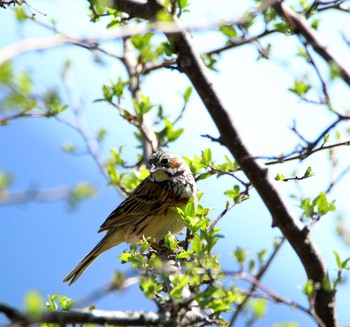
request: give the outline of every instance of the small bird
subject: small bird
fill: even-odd
[[[141,182],[135,189],[107,218],[98,231],[101,232],[105,231],[106,235],[103,238],[81,262],[64,278],[63,282],[69,282],[69,285],[73,284],[82,274],[102,253],[115,246],[123,242],[135,244],[144,237],[149,237],[153,238],[157,241],[163,240],[168,233],[176,234],[182,230],[184,225],[180,220],[178,215],[171,207],[178,207],[183,209],[192,197],[196,206],[197,203],[197,192],[194,178],[187,163],[180,157],[173,153],[168,151],[159,151],[151,155],[149,162],[150,166],[150,175]]]

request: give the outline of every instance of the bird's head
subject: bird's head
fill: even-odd
[[[171,152],[167,151],[160,151],[155,153],[151,156],[149,161],[150,167],[150,174],[153,181],[160,182],[168,180],[174,177],[189,173],[191,172],[187,164],[182,158]]]

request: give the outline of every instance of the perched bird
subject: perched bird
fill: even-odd
[[[171,152],[165,151],[155,152],[149,159],[150,169],[150,175],[139,184],[135,189],[107,218],[98,231],[101,232],[105,231],[106,235],[103,238],[81,262],[65,277],[64,282],[74,283],[81,275],[93,262],[100,255],[107,250],[123,242],[135,244],[144,236],[154,238],[158,241],[163,240],[168,233],[176,234],[182,230],[184,226],[180,220],[178,214],[170,207],[175,207],[184,208],[191,197],[197,204],[197,192],[194,178],[187,164],[182,158]]]

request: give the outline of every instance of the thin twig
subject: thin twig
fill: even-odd
[[[290,161],[297,160],[301,160],[305,159],[305,153],[298,151],[299,154],[294,156],[290,156],[297,152],[292,152],[292,153],[285,156],[279,157],[266,157],[260,156],[256,158],[260,159],[264,159],[271,160],[273,161],[266,162],[265,165],[267,166],[279,164]],[[320,151],[332,149],[338,147],[344,146],[348,146],[350,145],[350,141],[346,141],[344,142],[338,143],[325,146],[324,145],[318,148],[314,149],[309,152],[309,155],[313,154]]]
[[[67,187],[56,187],[58,188],[46,189],[31,188],[25,191],[19,192],[0,192],[0,206],[8,205],[21,204],[29,202],[46,202],[57,201],[65,199],[71,195],[72,189]]]
[[[271,297],[275,302],[280,303],[284,303],[296,308],[305,313],[311,316],[317,323],[319,327],[327,327],[319,317],[311,310],[304,307],[304,306],[284,297],[270,289],[261,283],[260,281],[244,272],[235,275],[236,278],[240,278],[248,281],[257,288],[261,289],[263,291]]]
[[[256,274],[255,279],[258,281],[260,281],[268,269],[271,265],[274,259],[285,241],[285,238],[283,237],[280,242],[277,246],[275,246],[274,250],[267,261],[266,262],[260,269],[258,273]],[[244,308],[249,299],[251,295],[255,290],[257,286],[253,283],[247,295],[244,299],[238,306],[231,318],[228,327],[232,327],[235,323],[238,318],[238,317]]]
[[[272,34],[277,32],[277,30],[273,29],[270,30],[266,29],[258,35],[243,39],[235,40],[229,40],[228,44],[224,46],[204,53],[204,54],[209,56],[216,55],[228,50],[247,44],[253,43],[264,37]]]

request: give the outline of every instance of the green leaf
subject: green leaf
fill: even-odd
[[[308,296],[312,296],[313,295],[315,291],[314,284],[312,280],[307,280],[304,285],[303,289],[303,293]]]
[[[30,291],[28,292],[27,292],[24,298],[24,308],[27,313],[31,316],[36,316],[40,315],[43,309],[44,305],[43,300],[39,292],[35,291]]]
[[[333,251],[334,255],[335,256],[338,269],[341,269],[342,267],[342,262],[339,255],[336,251]]]
[[[22,22],[27,19],[27,15],[24,9],[20,7],[16,7],[15,9],[16,19],[20,22]]]
[[[49,295],[47,296],[48,300],[45,304],[48,311],[56,311],[58,310],[58,306],[55,300],[56,300],[57,296],[57,294],[53,294],[55,295]]]
[[[130,80],[125,81],[120,78],[122,77],[119,77],[117,83],[113,84],[113,95],[117,96],[119,99],[123,94],[126,85],[127,86],[130,82]]]
[[[149,32],[142,35],[143,34],[138,34],[134,35],[131,37],[131,41],[135,48],[139,50],[141,50],[148,46],[149,46],[150,40],[152,39],[153,35],[153,33]]]
[[[275,180],[278,181],[284,181],[286,179],[284,175],[282,174],[277,173],[275,177]]]
[[[210,149],[209,148],[202,151],[202,158],[201,163],[205,166],[210,166],[212,163],[212,154]]]
[[[309,166],[305,172],[303,177],[305,177],[305,178],[313,176],[315,174],[312,172],[312,168],[310,167]]]
[[[179,259],[187,259],[189,258],[193,255],[193,251],[182,251],[184,252],[179,252],[181,253],[177,254],[176,258]]]
[[[267,309],[267,301],[264,299],[258,299],[254,300],[251,300],[251,305],[253,314],[257,319],[261,319],[265,316]]]
[[[97,140],[100,142],[104,139],[107,134],[107,130],[103,128],[101,129],[99,129],[96,134]]]
[[[76,184],[74,188],[72,189],[71,194],[74,197],[80,199],[84,198],[91,197],[95,196],[97,191],[96,187],[95,187],[90,184],[86,182],[81,182],[77,184]]]
[[[11,174],[6,172],[0,171],[0,192],[3,191],[4,191],[12,184],[14,180],[14,176]]]
[[[171,14],[170,14],[164,10],[159,10],[156,15],[156,20],[159,22],[172,22],[173,20],[173,18]]]
[[[192,197],[186,205],[184,210],[184,214],[185,216],[189,216],[194,217],[195,215],[195,205]]]
[[[330,77],[332,79],[340,78],[342,75],[341,70],[339,66],[336,62],[332,61],[329,63],[329,67]]]
[[[258,259],[260,263],[264,262],[266,259],[266,251],[267,253],[266,249],[264,249],[258,252]]]
[[[201,253],[203,248],[202,245],[200,237],[196,234],[195,234],[193,239],[192,244],[194,252],[198,254]]]
[[[112,165],[108,165],[107,168],[107,172],[111,180],[114,185],[118,185],[120,181],[120,175],[117,169],[115,169]]]
[[[335,211],[335,207],[334,203],[329,202],[325,193],[323,192],[321,192],[317,198],[314,200],[317,202],[317,206],[318,212],[320,215],[324,215],[330,211]]]
[[[290,91],[300,96],[300,97],[304,97],[311,88],[311,85],[307,84],[305,81],[301,80],[297,80],[294,82],[294,86],[291,88],[289,88]]]
[[[239,264],[243,264],[245,261],[247,256],[248,250],[243,248],[239,248],[239,246],[237,249],[233,251],[233,254],[235,258]]]
[[[189,6],[189,1],[187,0],[178,0],[178,4],[181,9],[183,9]]]
[[[300,208],[304,210],[304,215],[305,217],[309,217],[314,214],[314,211],[315,203],[312,202],[310,198],[303,198],[302,200],[301,198],[301,203]]]
[[[220,26],[219,30],[226,36],[230,38],[237,38],[237,33],[233,26],[229,26],[225,25],[224,26]]]
[[[342,264],[342,269],[350,270],[350,267],[348,267],[348,263],[350,262],[350,257],[349,257],[343,261]]]
[[[10,84],[11,79],[13,79],[14,72],[13,70],[13,66],[11,61],[8,61],[1,65],[0,66],[0,84]]]
[[[124,252],[122,253],[117,257],[124,263],[129,261],[129,259],[133,256],[130,253]]]
[[[142,290],[146,297],[151,298],[153,298],[156,294],[160,292],[162,288],[162,284],[160,284],[155,280],[150,277],[146,277],[144,278],[143,278],[140,284],[140,286]]]
[[[320,22],[319,19],[313,19],[311,23],[311,27],[316,30],[318,29],[319,23]]]
[[[239,185],[234,185],[233,189],[227,190],[223,193],[226,195],[230,198],[232,198],[236,204],[240,199],[241,195],[240,193],[240,189]]]
[[[77,303],[71,300],[73,299],[66,297],[68,296],[63,296],[57,295],[57,299],[60,305],[62,310],[65,311],[69,311],[72,306],[76,304]]]
[[[192,93],[193,88],[190,85],[185,91],[183,97],[186,104],[187,104],[189,100]]]
[[[217,72],[217,70],[215,66],[217,62],[217,59],[214,58],[214,55],[203,54],[202,56],[201,56],[204,63],[207,67],[208,68],[216,72]]]
[[[167,234],[164,239],[164,244],[166,247],[166,248],[170,249],[175,250],[178,243],[175,236],[171,234]]]

